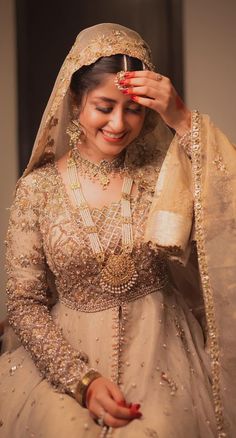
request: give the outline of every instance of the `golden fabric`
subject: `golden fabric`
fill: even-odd
[[[173,257],[186,264],[189,251],[188,245],[189,221],[190,206],[193,200],[194,228],[191,232],[197,243],[197,253],[201,277],[207,327],[207,343],[211,361],[213,396],[219,435],[226,433],[230,436],[234,436],[236,429],[235,415],[236,387],[236,346],[234,337],[235,317],[235,305],[234,298],[236,287],[236,268],[235,264],[236,246],[236,213],[235,209],[236,157],[235,146],[213,125],[208,116],[201,116],[195,113],[192,122],[191,155],[191,165],[187,166],[181,158],[181,164],[178,163],[176,176],[174,161],[178,152],[178,148],[173,141],[162,167],[161,196],[158,191],[160,181],[157,182],[155,197],[153,201],[147,226],[145,239],[152,242],[152,246],[160,249],[171,257],[172,252]],[[181,192],[178,197],[172,197],[172,189],[169,185],[170,174],[174,181],[179,179],[178,187],[184,187],[184,200],[182,206],[181,201],[182,197]],[[160,237],[158,229],[163,216],[172,220],[171,227],[172,235],[168,229]],[[182,171],[178,174],[178,166],[182,166]],[[186,221],[186,229],[181,225]],[[172,158],[167,159],[170,153]],[[165,239],[167,243],[165,248]]]
[[[142,404],[143,419],[132,422],[124,428],[111,431],[114,438],[141,438],[145,436],[163,438],[188,436],[194,438],[234,436],[236,429],[234,410],[236,380],[234,328],[235,322],[234,302],[235,280],[235,149],[220,131],[211,124],[207,116],[193,115],[191,148],[184,150],[159,117],[151,111],[147,116],[141,135],[127,150],[126,163],[139,189],[138,196],[132,200],[135,245],[133,253],[139,277],[137,284],[122,302],[100,290],[98,266],[92,256],[76,210],[71,204],[54,161],[68,151],[69,141],[66,130],[72,112],[69,87],[72,74],[81,67],[92,63],[101,56],[122,53],[138,57],[151,69],[150,49],[136,33],[119,25],[103,24],[85,30],[79,35],[60,72],[42,120],[28,167],[18,184],[15,202],[12,208],[8,238],[9,301],[8,305],[10,322],[23,345],[11,352],[6,351],[0,360],[0,404],[0,433],[6,438],[98,437],[101,431],[86,411],[72,398],[75,384],[88,369],[94,368],[119,384],[127,400]],[[99,229],[99,236],[108,253],[119,248],[121,232],[118,202],[108,207],[92,211],[94,221]],[[202,282],[199,282],[198,263]]]
[[[9,297],[8,306],[11,324],[28,353],[21,346],[11,353],[5,352],[0,362],[1,381],[0,396],[4,401],[0,408],[3,436],[14,438],[28,435],[36,437],[99,436],[99,428],[90,417],[88,411],[81,408],[70,395],[75,384],[88,368],[94,368],[120,385],[128,401],[141,402],[145,420],[132,423],[123,430],[113,430],[114,437],[170,436],[178,431],[179,436],[186,430],[191,431],[191,436],[215,436],[215,423],[211,397],[210,377],[207,357],[204,352],[203,336],[199,325],[169,278],[167,261],[142,240],[151,202],[148,192],[142,190],[132,202],[132,213],[134,224],[134,258],[138,276],[137,286],[123,298],[102,292],[99,282],[99,272],[82,226],[79,213],[70,203],[54,163],[43,166],[31,172],[19,185],[15,202],[12,208],[8,240]],[[109,254],[121,246],[121,223],[119,202],[103,209],[94,209],[92,213],[103,245]],[[58,298],[57,303],[50,309],[46,278],[47,268],[54,275]],[[6,418],[10,407],[16,418]],[[60,411],[66,416],[59,420]],[[200,411],[195,415],[195,404]],[[88,359],[83,367],[83,358]],[[179,420],[180,415],[184,417],[180,424]]]

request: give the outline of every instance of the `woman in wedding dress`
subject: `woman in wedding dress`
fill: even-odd
[[[169,79],[154,71],[149,47],[136,32],[115,24],[100,24],[81,32],[62,66],[44,114],[27,169],[17,185],[15,201],[12,207],[7,241],[8,297],[9,321],[20,342],[12,351],[5,351],[0,360],[0,435],[6,438],[100,437],[129,438],[153,437],[160,438],[182,437],[203,438],[234,436],[236,429],[233,411],[235,396],[235,354],[233,334],[233,304],[235,233],[233,229],[233,185],[235,181],[235,149],[221,132],[211,124],[209,118],[190,111],[180,99]]]

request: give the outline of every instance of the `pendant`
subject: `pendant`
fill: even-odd
[[[104,292],[108,291],[113,294],[122,294],[127,292],[132,289],[136,282],[138,277],[134,262],[130,254],[122,253],[118,255],[111,255],[108,259],[104,267],[101,272],[101,278],[100,283],[102,288]]]
[[[110,179],[109,178],[106,174],[100,173],[98,175],[99,181],[102,186],[103,190],[105,190],[109,184],[110,183]]]

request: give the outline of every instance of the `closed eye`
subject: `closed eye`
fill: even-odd
[[[140,106],[136,108],[131,108],[129,106],[126,110],[130,112],[135,114],[139,114],[142,110],[142,107]]]
[[[125,110],[125,111],[130,112],[134,114],[141,114],[139,113],[143,110],[142,109],[141,105],[140,105],[136,107],[127,107]],[[96,110],[101,112],[105,114],[107,114],[113,111],[113,108],[111,107],[102,107],[98,106],[97,105]]]
[[[96,107],[96,111],[97,110],[101,112],[106,114],[111,112],[113,109],[114,108],[108,107]]]

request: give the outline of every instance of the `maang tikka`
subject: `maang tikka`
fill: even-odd
[[[121,91],[125,89],[127,87],[122,85],[121,86],[120,81],[121,81],[125,79],[125,72],[129,71],[128,70],[127,56],[125,55],[123,55],[123,65],[124,69],[120,71],[116,74],[115,83],[116,87]]]
[[[128,87],[126,86],[121,84],[120,82],[125,80],[125,74],[128,70],[127,54],[126,56],[124,53],[123,58],[123,65],[124,69],[118,72],[116,75],[115,81],[114,81],[117,88],[121,91],[125,90]],[[145,62],[141,61],[142,62],[142,66],[143,70],[146,70]]]

